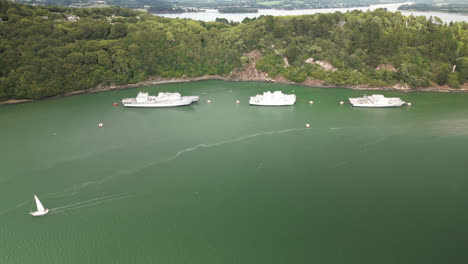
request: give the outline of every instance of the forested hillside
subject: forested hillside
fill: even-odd
[[[392,13],[384,11],[322,14],[292,17],[276,17],[268,16],[235,24],[162,18],[122,8],[88,9],[75,9],[59,7],[29,6],[0,0],[0,99],[39,98],[94,88],[99,85],[136,83],[151,77],[190,77],[213,74],[228,76],[234,71],[239,71],[250,61],[244,54],[257,49],[264,55],[257,63],[257,68],[273,77],[281,75],[295,82],[301,82],[308,78],[325,80],[328,84],[345,85],[369,84],[376,86],[404,84],[414,87],[430,86],[434,83],[456,87],[468,80],[468,23],[443,24],[437,20],[427,20],[422,17],[405,17],[398,13]],[[317,62],[327,63],[336,69],[326,70]]]

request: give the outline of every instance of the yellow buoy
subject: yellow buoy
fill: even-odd
[[[340,105],[343,105],[345,103],[342,101],[340,101]]]
[[[410,106],[412,105],[411,102],[408,102],[407,105]]]
[[[241,102],[238,100],[236,100],[236,103],[239,104]]]
[[[309,104],[313,104],[314,103],[311,99],[311,101],[309,101]]]
[[[307,123],[305,126],[307,127],[305,128],[310,128],[310,124]]]
[[[211,100],[207,100],[207,103],[211,103]]]

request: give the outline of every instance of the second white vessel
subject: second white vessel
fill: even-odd
[[[401,106],[405,104],[405,101],[404,101],[399,98],[393,97],[395,98],[388,98],[382,95],[376,94],[372,94],[374,95],[368,96],[364,95],[363,97],[355,98],[349,98],[350,103],[354,106],[357,107],[397,107]]]
[[[251,105],[272,106],[283,106],[294,105],[294,104],[296,100],[296,95],[292,94],[284,94],[280,91],[278,91],[272,92],[268,91],[261,94],[259,94],[255,96],[250,97],[249,104]]]
[[[139,92],[136,98],[126,98],[122,100],[122,104],[126,107],[168,107],[181,106],[188,105],[194,102],[198,101],[199,97],[197,96],[183,96],[179,93],[175,93],[161,92],[156,96],[151,96],[147,93]]]

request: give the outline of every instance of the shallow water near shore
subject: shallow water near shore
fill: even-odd
[[[244,82],[203,81],[191,83],[169,84],[60,98],[23,104],[0,106],[0,162],[0,263],[413,263],[464,263],[468,256],[465,249],[468,217],[468,167],[466,163],[468,144],[468,93],[401,93],[390,91],[378,92],[387,96],[396,96],[412,103],[411,107],[384,109],[353,108],[347,102],[348,97],[362,96],[365,91],[334,88],[318,88],[266,83]],[[160,91],[180,92],[184,95],[200,95],[200,101],[192,106],[160,109],[134,109],[111,105],[123,98],[136,96],[139,90],[155,94]],[[248,105],[248,97],[269,90],[280,90],[298,95],[296,105],[289,107],[256,107]],[[29,217],[34,193],[52,211],[44,217]]]

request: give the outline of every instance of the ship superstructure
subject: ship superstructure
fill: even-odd
[[[147,93],[139,92],[136,98],[126,98],[122,100],[122,104],[127,107],[170,107],[188,105],[194,102],[198,101],[199,96],[183,96],[179,93],[175,93],[161,92],[156,96],[151,96]]]
[[[353,106],[358,107],[396,107],[403,106],[406,102],[396,97],[386,97],[382,95],[376,94],[372,94],[374,95],[368,96],[364,95],[363,97],[355,98],[349,98],[349,101]]]
[[[278,91],[272,92],[268,91],[261,94],[259,94],[255,96],[250,97],[249,104],[253,105],[268,106],[285,106],[294,105],[294,104],[296,100],[296,96],[293,94],[284,94],[280,91]]]

